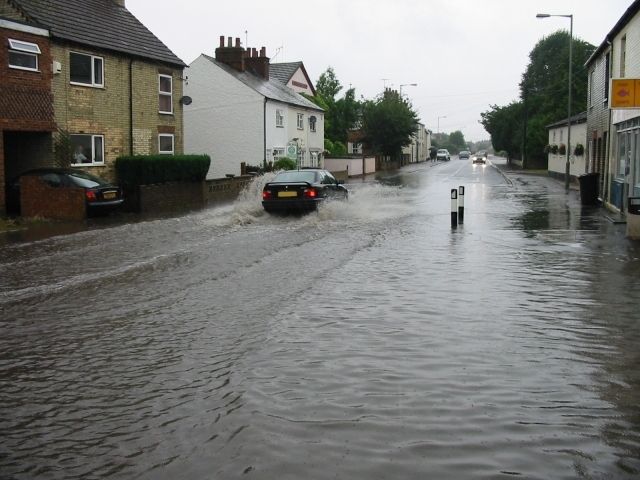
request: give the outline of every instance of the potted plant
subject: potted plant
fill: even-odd
[[[554,144],[550,146],[550,150],[553,155],[554,153],[554,155],[558,153],[558,146]]]
[[[584,154],[584,147],[582,144],[578,143],[579,144],[576,144],[574,151],[574,155],[579,156],[585,155]]]
[[[565,155],[567,151],[567,148],[565,144],[560,144],[559,148],[558,149],[558,153],[561,155]]]

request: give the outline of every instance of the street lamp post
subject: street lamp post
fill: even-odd
[[[416,86],[419,84],[415,83],[409,83],[407,84],[401,84],[399,87],[399,93],[401,99],[402,97],[402,87],[405,86]]]
[[[443,118],[448,118],[445,116],[438,116],[437,119],[437,134],[441,133],[440,132],[439,127],[440,119]]]
[[[572,41],[573,19],[573,14],[565,15],[560,15],[542,14],[538,13],[535,18],[561,17],[570,19],[569,57],[569,68],[568,91],[568,98],[567,129],[568,127],[567,138],[566,160],[565,169],[565,189],[567,193],[569,191],[570,171],[571,134],[571,115],[572,93]]]

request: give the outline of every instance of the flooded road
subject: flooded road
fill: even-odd
[[[179,217],[106,225],[53,237],[5,237],[0,244],[0,479],[402,479],[433,478],[622,479],[640,476],[640,248],[624,239],[624,228],[609,222],[599,208],[582,208],[574,192],[567,197],[560,182],[455,160],[444,164],[420,164],[382,178],[353,181],[348,204],[331,204],[306,217],[272,217],[261,212],[258,184],[234,204]],[[455,230],[450,229],[450,188],[466,185],[465,223]]]

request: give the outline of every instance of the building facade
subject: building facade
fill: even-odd
[[[194,102],[185,108],[185,150],[190,153],[205,153],[211,156],[212,162],[207,178],[220,178],[241,173],[241,165],[264,166],[294,152],[300,166],[321,166],[324,148],[324,111],[279,80],[271,75],[269,59],[266,55],[266,50],[244,49],[240,44],[240,40],[229,38],[225,45],[225,37],[220,37],[220,46],[216,49],[215,58],[202,54],[189,67],[189,78],[185,86],[185,92]]]
[[[623,213],[627,210],[628,198],[640,196],[640,109],[636,108],[619,109],[611,107],[612,96],[611,83],[613,79],[640,79],[640,1],[636,0],[629,7],[585,64],[588,70],[589,92],[587,119],[587,143],[588,171],[599,172],[601,179],[600,195],[603,201],[610,209]]]
[[[571,178],[574,179],[587,172],[588,168],[585,143],[586,143],[587,121],[587,114],[584,112],[571,117],[571,145],[567,144],[568,134],[568,123],[566,119],[547,126],[549,139],[547,144],[552,147],[548,153],[548,171],[549,175],[559,179],[564,179],[566,174],[567,150],[569,154],[569,173]]]
[[[20,123],[20,133],[3,134],[0,174],[8,178],[36,166],[65,165],[76,167],[115,181],[115,161],[118,156],[132,154],[181,153],[183,149],[182,84],[184,63],[127,10],[124,0],[66,0],[62,3],[43,0],[0,0],[0,17],[5,48],[0,54],[3,70],[2,83],[28,74],[37,87],[29,89],[31,97],[38,94],[42,97],[37,105],[32,101],[26,103],[28,112],[19,112],[22,97],[11,95],[7,105],[0,113],[0,124],[19,125],[11,115],[43,119],[45,123],[40,125]],[[28,67],[18,68],[11,64],[13,60],[22,62]],[[30,68],[36,56],[38,68]],[[47,25],[46,33],[39,25]],[[12,88],[20,90],[16,83]]]

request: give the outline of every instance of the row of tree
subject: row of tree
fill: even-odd
[[[548,143],[548,125],[567,118],[569,86],[569,52],[570,34],[565,31],[559,31],[539,41],[529,55],[530,62],[522,76],[519,99],[505,106],[492,105],[489,110],[481,114],[481,123],[490,135],[495,150],[506,152],[508,158],[518,158],[526,160],[528,166],[546,166],[546,155],[545,148]],[[579,39],[571,38],[573,75],[571,80],[572,98],[571,110],[573,115],[586,110],[588,81],[585,63],[596,47]]]
[[[330,66],[319,78],[316,84],[316,96],[310,99],[325,110],[325,149],[332,155],[345,155],[349,131],[356,129],[360,132],[360,142],[364,143],[371,151],[396,159],[400,158],[403,147],[411,144],[411,138],[418,130],[418,117],[410,102],[393,90],[387,90],[373,100],[357,99],[355,89],[350,87],[340,98],[340,93],[343,88],[333,70]]]

